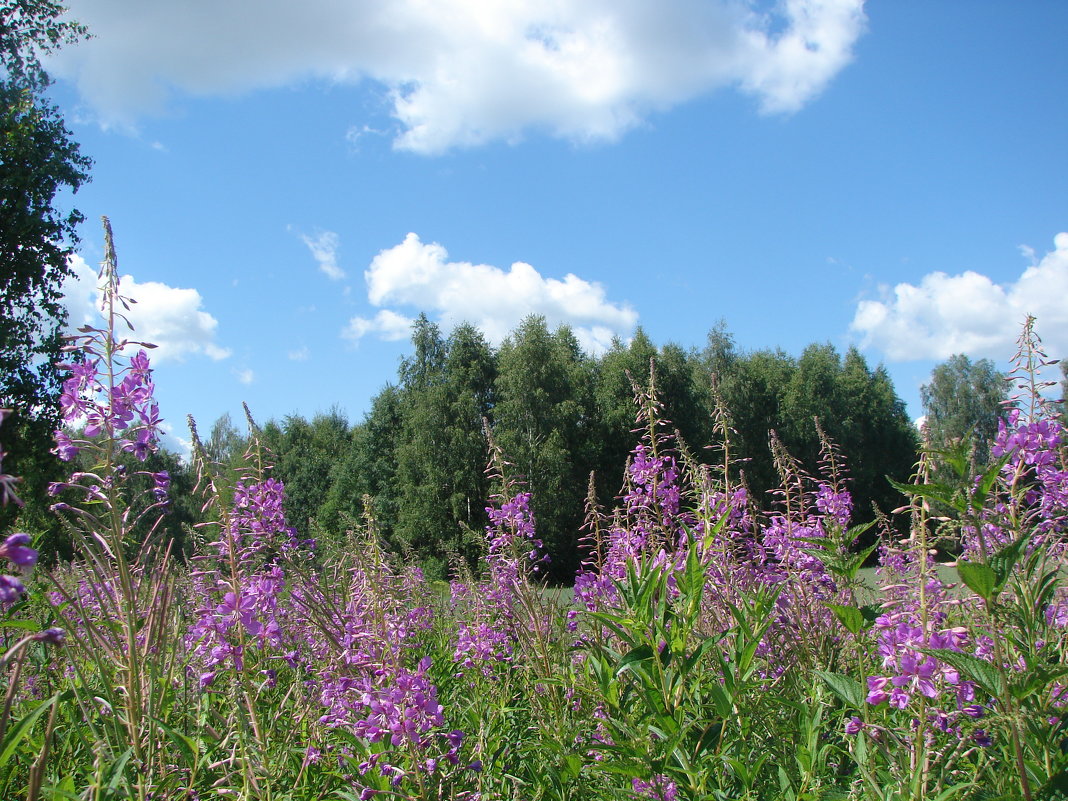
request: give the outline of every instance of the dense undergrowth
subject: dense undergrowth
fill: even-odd
[[[372,507],[350,524],[347,543],[328,552],[298,537],[281,510],[285,492],[255,434],[241,475],[216,470],[197,446],[198,496],[210,521],[196,531],[195,557],[181,565],[147,531],[167,506],[168,475],[125,469],[120,455],[151,453],[158,422],[147,351],[115,335],[124,300],[105,260],[107,328],[80,332],[63,399],[65,417],[78,427],[56,434],[60,458],[89,452],[95,465],[52,490],[77,544],[74,562],[26,575],[37,558],[27,535],[8,534],[0,553],[25,575],[1,577],[4,700],[0,715],[0,797],[95,799],[568,799],[1048,799],[1062,797],[1068,782],[1064,710],[1068,671],[1064,657],[1068,608],[1062,572],[1068,493],[1064,432],[1036,377],[1046,362],[1029,320],[1019,343],[1016,405],[1003,421],[990,465],[974,477],[963,449],[922,457],[909,494],[907,539],[883,518],[877,552],[857,551],[847,466],[826,436],[820,474],[808,476],[772,436],[782,482],[775,513],[763,516],[733,477],[728,409],[717,418],[719,467],[698,464],[662,419],[654,387],[637,392],[638,430],[622,493],[610,510],[589,498],[585,557],[570,598],[543,590],[544,553],[524,488],[492,441],[490,467],[498,494],[491,498],[484,556],[476,574],[461,566],[449,586],[433,583],[381,548]],[[947,583],[933,555],[957,552],[959,586]],[[865,559],[878,557],[877,592],[859,579]],[[15,485],[5,476],[4,499],[13,501]],[[932,459],[949,479],[933,482]]]

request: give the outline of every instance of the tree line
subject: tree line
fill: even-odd
[[[450,558],[474,558],[486,523],[485,502],[494,489],[485,471],[488,456],[487,433],[504,453],[510,473],[533,493],[533,513],[550,558],[549,577],[565,582],[578,566],[586,500],[591,483],[602,503],[618,495],[628,454],[636,443],[634,386],[647,387],[652,374],[665,417],[698,461],[711,461],[717,401],[729,418],[735,478],[745,481],[756,504],[767,508],[779,482],[768,443],[771,429],[805,468],[815,473],[821,449],[815,419],[840,448],[850,470],[858,519],[871,519],[874,506],[887,512],[903,501],[886,479],[907,480],[915,463],[918,443],[916,431],[884,368],[872,368],[854,347],[843,356],[831,344],[812,344],[798,358],[779,350],[743,351],[722,324],[712,330],[703,349],[654,344],[641,328],[629,341],[616,340],[602,356],[587,355],[567,325],[551,330],[543,317],[529,316],[495,349],[473,325],[459,325],[447,334],[422,315],[413,326],[413,354],[401,360],[396,378],[377,394],[363,420],[353,425],[336,409],[307,418],[295,415],[263,425],[260,437],[275,461],[275,475],[286,484],[289,520],[305,536],[342,537],[348,521],[372,514],[380,534],[395,551],[412,555],[433,575],[447,575]],[[239,457],[248,443],[227,415],[214,423],[204,442],[213,458],[225,462]]]

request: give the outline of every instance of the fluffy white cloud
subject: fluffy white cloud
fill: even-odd
[[[924,277],[919,286],[903,283],[884,291],[884,299],[860,301],[851,328],[863,336],[864,345],[878,347],[892,361],[923,359],[944,359],[955,353],[986,357],[999,357],[1011,352],[1026,315],[1030,314],[1037,319],[1036,329],[1053,352],[1068,353],[1068,233],[1059,233],[1054,239],[1055,249],[1027,268],[1016,281],[1003,285],[996,284],[986,276],[970,271],[952,276],[936,271]]]
[[[301,239],[309,249],[313,257],[318,264],[321,271],[333,280],[342,280],[347,274],[338,266],[337,255],[340,243],[339,237],[335,232],[327,231],[321,231],[314,237],[301,234]]]
[[[628,306],[608,302],[603,287],[570,274],[561,279],[544,277],[530,264],[515,262],[507,271],[490,265],[448,261],[447,249],[437,243],[424,244],[416,234],[410,232],[401,244],[379,252],[365,273],[369,301],[376,306],[400,305],[438,315],[447,329],[466,321],[477,325],[492,343],[500,343],[528,314],[542,314],[551,326],[566,323],[572,327],[580,343],[590,352],[600,352],[608,347],[614,335],[628,335],[637,323],[638,314]],[[412,321],[384,308],[373,321],[354,317],[344,335],[355,340],[371,331],[399,339],[409,335]]]
[[[128,338],[158,345],[151,353],[152,363],[157,364],[168,360],[183,361],[190,355],[204,355],[214,360],[220,360],[230,356],[230,351],[216,344],[217,319],[201,309],[203,299],[197,290],[171,287],[159,282],[137,282],[130,274],[120,278],[120,293],[137,301],[124,314],[135,328]],[[69,314],[68,322],[71,329],[87,324],[100,327],[102,319],[99,311],[102,294],[98,287],[98,272],[76,254],[70,261],[75,274],[64,282],[64,302]]]
[[[411,333],[411,327],[416,320],[409,318],[390,310],[380,310],[374,318],[352,317],[342,332],[342,336],[355,344],[363,337],[374,332],[382,339],[389,341],[396,341],[408,338]]]
[[[233,371],[239,382],[244,385],[251,385],[255,379],[255,375],[253,369],[245,368],[247,369],[235,370]]]
[[[531,127],[576,140],[612,139],[641,121],[644,115],[722,87],[735,86],[756,97],[765,111],[794,111],[819,92],[851,58],[852,47],[865,28],[863,0],[582,0],[434,0],[364,0],[360,2],[257,0],[185,0],[179,3],[163,0],[95,0],[73,9],[95,38],[55,54],[49,68],[56,74],[76,82],[84,99],[106,123],[131,124],[142,114],[164,111],[172,92],[212,95],[287,85],[313,77],[351,85],[369,79],[385,87],[399,129],[395,146],[427,154],[497,139],[514,139]]]

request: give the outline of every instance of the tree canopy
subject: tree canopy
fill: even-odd
[[[57,405],[60,383],[53,364],[59,359],[66,313],[61,301],[61,285],[70,271],[68,260],[78,242],[77,227],[83,216],[76,210],[60,210],[56,198],[67,192],[76,192],[89,177],[90,160],[81,153],[57,108],[44,96],[50,81],[40,62],[40,55],[87,35],[83,27],[60,18],[65,9],[58,3],[35,0],[5,0],[0,6],[0,265],[0,407],[14,410],[4,434],[11,467],[26,479],[22,492],[26,497],[41,496],[55,466],[49,454],[52,431],[58,422]]]
[[[988,461],[991,444],[998,431],[998,421],[1004,411],[1010,387],[992,361],[983,359],[973,362],[967,355],[956,354],[934,368],[930,382],[921,388],[921,397],[924,408],[929,442],[933,448],[942,448],[966,439],[971,441],[976,461],[980,466]]]
[[[845,457],[858,520],[871,519],[874,505],[887,512],[903,502],[885,477],[907,481],[917,457],[917,434],[883,367],[872,369],[854,348],[842,356],[831,344],[811,345],[797,358],[779,350],[741,351],[723,325],[713,329],[705,351],[655,344],[640,328],[629,342],[617,341],[598,357],[583,352],[569,327],[550,329],[543,317],[529,316],[496,348],[491,348],[477,328],[464,324],[445,334],[423,315],[413,324],[413,353],[401,361],[395,383],[382,389],[363,420],[348,429],[336,413],[320,414],[309,421],[295,415],[264,426],[264,435],[277,463],[275,475],[286,483],[290,521],[306,536],[345,538],[346,518],[361,518],[366,497],[382,538],[393,550],[414,556],[433,577],[446,577],[456,559],[474,565],[486,516],[487,498],[502,489],[485,473],[489,454],[485,425],[505,456],[507,477],[533,493],[532,506],[538,533],[550,556],[549,578],[567,582],[582,556],[579,545],[591,472],[599,499],[608,504],[621,490],[627,456],[637,442],[635,390],[647,388],[653,374],[663,416],[699,461],[712,462],[714,432],[713,377],[732,426],[733,479],[745,481],[758,507],[770,510],[779,481],[768,442],[771,429],[810,474],[819,471],[820,443],[816,420]],[[212,430],[222,456],[235,435],[225,419]]]

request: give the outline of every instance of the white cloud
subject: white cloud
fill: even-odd
[[[943,272],[929,273],[918,286],[902,283],[885,292],[882,301],[865,300],[859,302],[851,328],[862,336],[864,346],[873,346],[883,351],[890,360],[943,359],[958,353],[982,357],[1002,357],[1012,352],[1026,315],[1035,316],[1037,331],[1053,352],[1068,353],[1068,233],[1059,233],[1054,239],[1055,249],[1025,269],[1015,282],[999,285],[986,276],[972,271],[950,276]]]
[[[333,280],[342,280],[347,274],[338,266],[337,254],[340,244],[340,238],[335,232],[327,231],[321,231],[314,237],[301,234],[301,238],[318,264],[321,271]]]
[[[251,385],[255,379],[254,370],[246,368],[247,369],[235,370],[233,371],[239,382],[244,385]]]
[[[294,361],[307,361],[310,357],[310,349],[306,346],[302,346],[301,348],[288,351],[287,356],[288,359]]]
[[[53,73],[76,83],[84,99],[106,124],[133,125],[141,114],[165,112],[172,94],[215,95],[291,85],[311,78],[350,84],[371,80],[384,87],[399,129],[394,142],[400,148],[429,154],[499,139],[514,140],[531,128],[578,141],[612,140],[648,115],[720,88],[735,86],[755,97],[765,112],[793,112],[820,92],[852,58],[852,48],[866,26],[862,0],[663,0],[434,0],[363,0],[359,2],[308,0],[298,5],[280,0],[187,0],[183,2],[95,0],[75,9],[95,38],[60,50],[48,64]],[[362,121],[353,130],[373,130]]]
[[[369,301],[376,306],[399,305],[438,315],[447,329],[465,322],[477,325],[492,343],[499,343],[529,314],[543,314],[551,326],[567,323],[571,326],[583,347],[592,352],[600,352],[609,347],[613,336],[629,334],[637,322],[638,314],[628,306],[609,302],[602,287],[569,273],[562,279],[544,277],[530,264],[515,262],[507,271],[491,265],[449,261],[446,249],[438,243],[424,244],[416,234],[410,232],[401,244],[379,252],[365,273]],[[391,338],[402,338],[410,333],[411,321],[385,309],[372,321],[354,317],[346,331],[347,338],[356,339],[370,332],[389,333]],[[402,334],[400,330],[400,320],[406,323]]]
[[[173,425],[167,421],[161,421],[160,428],[162,432],[160,437],[161,443],[166,449],[177,454],[182,462],[187,465],[192,464],[192,440],[177,435]]]
[[[120,277],[120,294],[136,301],[124,314],[134,327],[133,333],[119,332],[131,339],[152,343],[157,346],[150,355],[154,365],[168,360],[183,361],[189,356],[204,355],[214,360],[226,359],[231,352],[216,343],[217,319],[201,309],[203,299],[197,290],[171,287],[160,282],[137,282],[130,274]],[[64,303],[68,310],[68,322],[71,330],[87,323],[99,327],[102,320],[99,310],[102,294],[98,288],[98,271],[87,264],[81,256],[75,254],[70,261],[75,274],[64,282]]]
[[[375,333],[382,339],[389,341],[396,341],[405,339],[410,336],[414,318],[409,318],[390,310],[381,310],[371,319],[360,317],[353,317],[342,331],[342,336],[355,344],[365,335]]]

